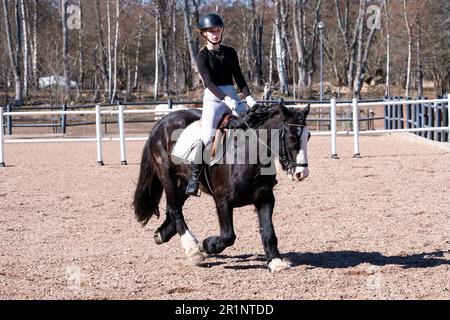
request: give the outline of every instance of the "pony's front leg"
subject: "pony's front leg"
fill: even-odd
[[[236,237],[233,227],[233,211],[231,207],[224,201],[216,201],[216,207],[218,214],[219,218],[219,222],[221,231],[220,236],[215,236],[207,238],[202,242],[202,247],[205,252],[209,254],[216,254],[222,252],[225,248],[233,245],[235,241]]]
[[[260,232],[265,253],[269,268],[272,273],[281,271],[289,268],[291,266],[288,262],[281,259],[280,254],[277,247],[278,243],[275,233],[272,220],[272,216],[274,207],[275,200],[272,192],[255,204],[258,212],[258,216],[260,227]]]

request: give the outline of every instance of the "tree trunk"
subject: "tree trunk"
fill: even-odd
[[[33,37],[32,64],[33,83],[34,85],[38,84],[38,39],[37,24],[38,16],[37,1],[39,0],[34,0],[33,3]]]
[[[360,98],[360,94],[364,81],[367,69],[368,57],[374,33],[377,28],[372,28],[368,36],[364,49],[364,53],[362,55],[362,36],[359,41],[360,43],[358,47],[358,53],[357,68],[355,76],[353,93],[353,97]],[[361,26],[361,33],[364,28],[364,24],[363,23]]]
[[[63,45],[62,49],[63,53],[63,59],[64,81],[64,88],[65,102],[67,103],[70,99],[69,95],[70,85],[70,75],[69,71],[68,52],[68,39],[67,16],[67,0],[61,0],[62,20]]]
[[[195,43],[194,38],[198,38],[192,35],[190,24],[190,10],[188,0],[184,0],[183,13],[184,23],[184,27],[186,39],[186,43],[187,43],[190,60],[190,66],[191,64],[190,72],[191,74],[186,79],[196,79],[194,84],[191,83],[185,84],[187,88],[191,88],[194,85],[194,88],[200,80],[198,76],[198,69],[196,61],[196,57],[198,50],[198,44]]]
[[[111,49],[112,51],[111,34],[111,26],[110,5],[110,0],[107,0],[106,5],[107,3],[107,15],[108,35],[108,91],[108,101],[112,101],[113,97],[112,96],[112,54]]]
[[[139,16],[138,31],[138,35],[136,51],[135,58],[135,66],[134,75],[133,90],[137,90],[138,86],[139,63],[139,59],[141,44],[141,39],[143,35],[144,28],[143,19],[143,15],[142,8]],[[142,3],[143,5],[143,0]]]
[[[108,73],[107,64],[107,59],[105,51],[105,47],[103,37],[103,29],[101,20],[100,7],[99,0],[95,0],[95,10],[97,23],[96,24],[98,42],[100,58],[100,66],[103,76],[103,81],[104,87],[106,92],[108,92],[109,77]]]
[[[298,64],[298,90],[300,96],[304,96],[308,84],[307,71],[306,52],[304,34],[304,13],[303,6],[299,7],[298,2],[299,1],[295,1],[294,6],[293,21],[294,37],[297,54]]]
[[[294,3],[293,12],[293,23],[295,46],[297,52],[298,66],[298,87],[300,95],[304,96],[307,88],[309,88],[312,82],[312,78],[315,68],[314,56],[317,45],[318,31],[318,23],[320,19],[320,13],[322,2],[322,0],[318,1],[315,8],[315,18],[311,32],[306,31],[306,2],[296,0]],[[308,34],[312,35],[308,38],[307,38]]]
[[[26,18],[26,14],[24,0],[20,0],[21,13],[21,17],[23,40],[23,66],[24,70],[23,77],[23,95],[25,100],[28,94],[28,83],[29,67],[28,56],[29,58],[28,47],[28,36]]]
[[[82,8],[83,8],[82,4],[82,0],[79,0],[78,5],[79,3],[80,17],[80,28],[78,36],[79,56],[79,68],[78,85],[80,90],[84,89],[84,82],[85,78],[84,71],[84,64],[83,43],[83,29],[84,31],[83,17]]]
[[[353,91],[355,79],[355,67],[358,51],[359,46],[362,45],[359,41],[359,33],[364,23],[363,17],[364,13],[364,6],[365,0],[360,0],[359,10],[358,12],[358,16],[356,20],[355,27],[353,34],[352,40],[349,48],[348,59],[347,79],[348,89],[349,96],[353,96]],[[348,10],[348,8],[345,9]]]
[[[417,38],[416,42],[417,46],[417,94],[420,98],[424,95],[423,84],[423,77],[424,79],[422,62],[421,45],[421,36],[420,31],[421,29],[419,25],[418,27]]]
[[[23,102],[22,89],[22,81],[20,75],[20,71],[19,62],[17,58],[12,51],[14,51],[13,47],[11,29],[9,11],[9,5],[8,0],[3,0],[3,10],[5,18],[5,29],[7,41],[9,58],[10,58],[11,66],[14,74],[15,84],[15,106],[21,106]]]
[[[407,14],[406,4],[406,0],[403,0],[404,16],[408,34],[408,57],[407,64],[406,81],[405,94],[405,98],[409,97],[410,93],[410,81],[411,69],[412,49],[413,42],[412,35],[412,31]]]
[[[179,56],[178,52],[178,48],[179,46],[177,45],[179,40],[177,36],[176,13],[176,5],[175,0],[172,1],[171,12],[171,25],[172,33],[171,31],[172,41],[170,42],[171,46],[170,50],[172,51],[171,60],[172,66],[173,66],[172,70],[173,78],[173,86],[175,95],[178,95],[179,91],[179,80],[180,80],[178,76],[178,65],[177,61]]]
[[[255,62],[254,67],[255,72],[254,75],[254,83],[256,87],[262,86],[262,43],[263,21],[263,16],[258,18],[256,13],[256,9],[255,0],[250,0],[251,10],[251,27],[252,33],[251,46],[252,60]]]
[[[119,30],[120,24],[119,26],[120,12],[119,0],[116,0],[115,4],[116,8],[116,23],[115,28],[114,49],[114,64],[113,85],[113,91],[111,97],[111,103],[114,103],[114,99],[116,98],[117,84],[117,73],[118,63],[117,52],[118,44]]]
[[[284,48],[283,44],[281,22],[280,0],[275,0],[275,8],[276,12],[275,19],[275,43],[277,64],[277,68],[279,80],[279,89],[283,94],[288,95],[288,89],[287,74],[285,65],[285,61],[286,53],[283,49]]]
[[[384,1],[385,10],[386,30],[386,75],[385,94],[388,99],[390,98],[390,39],[389,18],[389,12],[388,7],[387,0]]]
[[[157,14],[155,21],[155,49],[155,66],[154,87],[154,100],[156,101],[158,96],[159,78],[159,33],[160,35],[159,28],[160,28],[159,23],[159,17]]]
[[[274,75],[273,68],[273,55],[275,38],[276,28],[274,24],[272,34],[270,45],[270,50],[269,61],[270,59],[269,66],[269,85],[272,86],[273,84],[273,73]]]

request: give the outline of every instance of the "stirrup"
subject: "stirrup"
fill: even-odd
[[[192,196],[200,197],[201,194],[200,183],[198,180],[196,181],[189,181],[185,191],[186,194]],[[192,184],[197,183],[196,192],[189,192],[188,188],[191,187],[188,185],[192,182]],[[191,186],[192,188],[194,187],[192,186]]]

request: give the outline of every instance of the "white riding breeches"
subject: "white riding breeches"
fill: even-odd
[[[213,138],[220,121],[225,113],[231,113],[232,111],[226,104],[212,93],[209,89],[205,89],[204,93],[203,102],[203,109],[201,119],[201,124],[202,130],[201,139],[205,145],[205,146],[211,142]],[[223,93],[231,98],[236,100],[240,103],[240,99],[233,85],[227,85],[223,86],[217,86]]]

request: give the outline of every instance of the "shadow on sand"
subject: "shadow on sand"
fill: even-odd
[[[416,254],[391,256],[386,256],[378,252],[339,251],[328,251],[316,253],[304,253],[290,252],[282,255],[282,258],[291,261],[291,267],[306,266],[330,269],[347,268],[354,267],[366,263],[377,266],[395,265],[405,269],[414,268],[431,268],[443,265],[450,265],[450,260],[445,259],[445,254],[450,252],[450,251],[440,251]],[[223,262],[213,262],[208,265],[211,266],[227,265],[223,268],[236,270],[249,269],[266,269],[265,258],[263,255],[245,255],[229,256],[224,254],[212,256],[218,259],[226,259],[233,260],[230,264]]]

